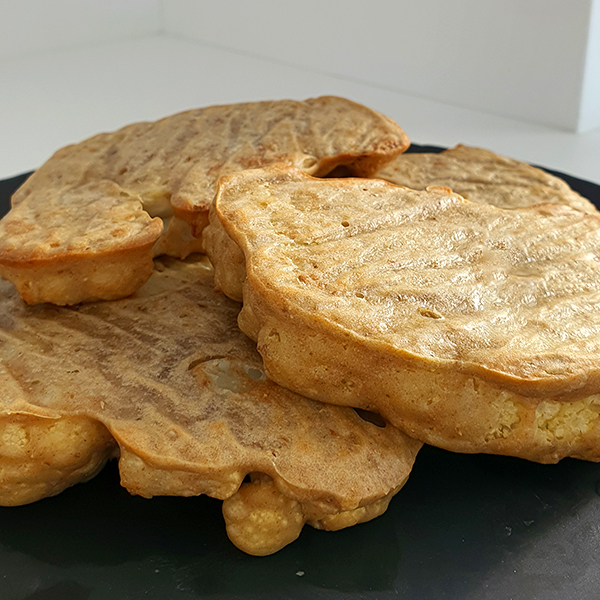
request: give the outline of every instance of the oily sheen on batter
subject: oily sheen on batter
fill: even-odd
[[[236,319],[240,306],[214,291],[211,266],[206,258],[195,255],[184,261],[157,258],[155,271],[149,281],[131,298],[66,308],[49,305],[26,306],[10,283],[0,282],[0,379],[3,391],[0,401],[0,504],[13,505],[34,501],[95,475],[107,459],[118,455],[122,484],[131,492],[142,496],[206,494],[224,500],[223,510],[229,537],[241,549],[252,554],[270,554],[296,539],[305,523],[330,531],[369,520],[385,511],[393,495],[404,485],[421,444],[383,421],[375,423],[351,409],[318,403],[289,392],[265,378],[262,363],[253,343],[238,330]]]
[[[153,256],[164,254],[181,258],[202,249],[201,237],[219,178],[225,174],[282,160],[318,177],[343,164],[354,175],[368,176],[409,146],[408,137],[394,121],[359,104],[338,97],[322,97],[301,102],[288,100],[215,106],[183,112],[155,122],[136,123],[112,133],[104,133],[56,152],[13,196],[11,212],[0,222],[0,275],[15,284],[28,304],[47,302],[61,305],[128,296],[151,276]]]
[[[378,180],[346,179],[319,181],[283,164],[229,176],[222,181],[205,235],[207,251],[216,268],[216,280],[228,295],[244,298],[239,326],[258,343],[269,377],[282,385],[312,398],[373,410],[418,439],[453,451],[494,453],[518,456],[541,462],[554,462],[566,456],[599,461],[600,451],[600,217],[552,203],[511,210],[473,203],[441,187],[419,192]],[[223,273],[237,273],[237,279]]]

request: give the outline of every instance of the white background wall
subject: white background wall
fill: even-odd
[[[132,36],[138,36],[157,33],[163,29],[162,5],[161,0],[0,0],[0,61],[8,59],[32,55],[46,51],[90,44]]]
[[[580,118],[592,5],[596,4],[595,21],[600,0],[358,0],[335,1],[303,0],[301,5],[273,0],[221,0],[215,3],[192,0],[170,0],[164,3],[165,30],[169,33],[234,48],[283,61],[458,105],[543,123],[572,130],[600,126],[600,117],[590,107],[600,105],[600,94],[592,81],[600,79],[598,61],[587,70],[588,79],[585,120]]]
[[[451,104],[540,123],[571,131],[584,131],[600,126],[600,0],[368,0],[305,0],[301,3],[273,0],[0,0],[0,61],[68,47],[160,33],[224,47],[321,72]]]
[[[577,131],[586,131],[600,126],[600,0],[595,0],[590,11],[588,42],[584,78],[581,93],[581,99],[579,119]]]

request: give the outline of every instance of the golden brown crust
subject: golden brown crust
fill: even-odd
[[[261,556],[273,554],[298,538],[306,521],[300,503],[282,494],[278,491],[271,478],[263,476],[242,485],[238,491],[223,502],[223,511],[228,537],[239,548],[250,555]]]
[[[374,176],[396,184],[423,191],[430,186],[444,186],[474,202],[489,204],[503,208],[511,209],[543,203],[563,204],[584,212],[597,213],[595,206],[569,187],[565,181],[540,169],[519,161],[502,156],[488,150],[463,145],[459,145],[438,154],[426,153],[406,154],[398,157],[379,170]]]
[[[408,146],[409,140],[400,127],[390,119],[363,106],[342,98],[323,97],[300,102],[287,100],[216,106],[188,111],[151,123],[135,123],[112,133],[105,133],[60,150],[26,181],[13,197],[11,213],[0,223],[0,267],[4,267],[2,275],[22,288],[22,278],[29,279],[28,261],[32,259],[59,264],[69,261],[73,272],[80,262],[92,257],[96,262],[118,251],[132,251],[156,242],[153,254],[165,254],[181,258],[201,249],[201,237],[219,178],[225,174],[280,161],[297,166],[311,174],[324,175],[340,164],[346,165],[354,174],[370,175]],[[29,301],[69,304],[96,298],[109,299],[126,296],[142,283],[119,271],[106,291],[99,285],[78,296],[78,285],[89,273],[64,282],[65,296],[44,296],[49,284],[42,282]],[[57,272],[50,270],[37,272],[37,277],[54,277]],[[161,219],[169,222],[162,235]]]
[[[300,503],[314,514],[327,516],[373,504],[403,486],[421,444],[390,425],[378,428],[351,409],[317,403],[296,395],[266,379],[255,345],[237,328],[238,305],[214,291],[211,266],[206,258],[191,257],[185,262],[169,259],[157,260],[154,275],[133,297],[118,301],[93,303],[71,308],[24,305],[10,284],[0,282],[0,418],[22,418],[25,429],[39,420],[86,419],[107,429],[120,448],[121,483],[132,492],[143,496],[208,494],[225,500],[235,494],[248,473],[268,474],[287,501]],[[68,447],[68,427],[62,432]],[[52,441],[60,449],[61,439]]]
[[[508,211],[467,201],[441,188],[418,192],[379,181],[351,180],[317,181],[283,165],[228,177],[222,182],[206,237],[221,243],[206,249],[218,272],[229,267],[221,259],[233,255],[228,246],[236,243],[245,255],[246,275],[243,284],[244,307],[239,318],[240,327],[257,341],[269,376],[280,384],[312,398],[379,411],[392,422],[423,441],[463,452],[496,452],[550,463],[568,455],[600,461],[600,309],[596,299],[600,290],[600,217],[561,206],[547,205]]]
[[[59,493],[68,487],[94,477],[102,468],[107,460],[116,455],[117,448],[113,438],[99,422],[78,415],[50,418],[19,414],[4,414],[0,419],[0,506],[15,506],[30,503]]]

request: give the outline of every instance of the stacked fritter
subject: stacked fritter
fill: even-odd
[[[224,512],[230,537],[241,549],[254,554],[269,554],[297,538],[306,520],[317,528],[338,529],[372,518],[385,511],[392,496],[404,485],[421,444],[384,422],[375,424],[352,409],[327,405],[298,396],[265,378],[261,360],[253,344],[235,325],[240,306],[215,292],[209,260],[196,255],[185,260],[157,259],[151,279],[130,298],[66,308],[49,305],[25,306],[10,283],[0,282],[0,309],[2,314],[0,375],[5,383],[0,411],[1,471],[0,504],[19,505],[60,492],[66,487],[95,475],[109,457],[118,456],[122,483],[130,492],[144,496],[206,494],[225,501]]]
[[[136,124],[59,151],[16,192],[10,213],[0,223],[0,271],[15,284],[22,297],[36,306],[26,306],[10,283],[0,284],[0,373],[5,390],[0,405],[0,504],[15,505],[35,501],[95,475],[109,458],[118,456],[122,485],[141,496],[206,494],[222,500],[228,535],[238,547],[252,554],[270,554],[297,538],[304,524],[332,531],[371,519],[385,511],[393,495],[404,485],[421,444],[375,415],[316,402],[295,394],[266,379],[256,346],[236,327],[239,305],[214,291],[211,263],[191,253],[201,248],[201,233],[219,176],[276,160],[322,175],[342,164],[357,174],[368,175],[408,147],[408,138],[397,124],[373,111],[343,99],[327,97],[303,102],[269,102],[199,109],[152,123]],[[70,308],[48,304],[72,304],[95,298],[107,299]],[[161,253],[189,259],[156,259]]]
[[[110,457],[118,457],[123,486],[140,496],[208,494],[222,500],[228,535],[239,548],[253,554],[270,554],[295,539],[306,522],[318,528],[337,529],[365,521],[382,513],[405,482],[422,441],[459,452],[490,452],[552,463],[566,456],[600,461],[600,256],[600,219],[593,206],[558,179],[540,170],[486,151],[461,146],[438,155],[403,155],[409,140],[397,123],[373,111],[337,97],[300,102],[280,101],[206,108],[104,134],[59,151],[16,192],[10,214],[0,222],[0,273],[15,284],[26,305],[8,282],[1,285],[0,372],[5,391],[0,408],[3,505],[31,502],[93,476]],[[318,179],[341,166],[350,179]],[[216,271],[206,259],[192,253],[205,250]]]
[[[377,180],[349,179],[319,181],[283,164],[223,178],[205,236],[206,249],[216,268],[216,280],[228,296],[244,299],[238,325],[257,343],[269,377],[288,388],[312,398],[375,411],[411,435],[427,443],[460,452],[485,452],[518,456],[541,462],[555,462],[566,456],[600,461],[600,214],[547,203],[510,210],[469,201],[441,186],[418,191]]]

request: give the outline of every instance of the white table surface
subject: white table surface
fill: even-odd
[[[285,98],[301,99],[328,94],[344,96],[383,112],[398,121],[415,143],[449,146],[461,143],[488,148],[502,154],[600,183],[600,129],[578,134],[444,104],[322,72],[313,71],[213,46],[162,35],[156,35],[31,56],[0,63],[0,180],[35,169],[60,147],[100,132],[113,130],[132,122],[156,119],[182,110],[214,104]]]

